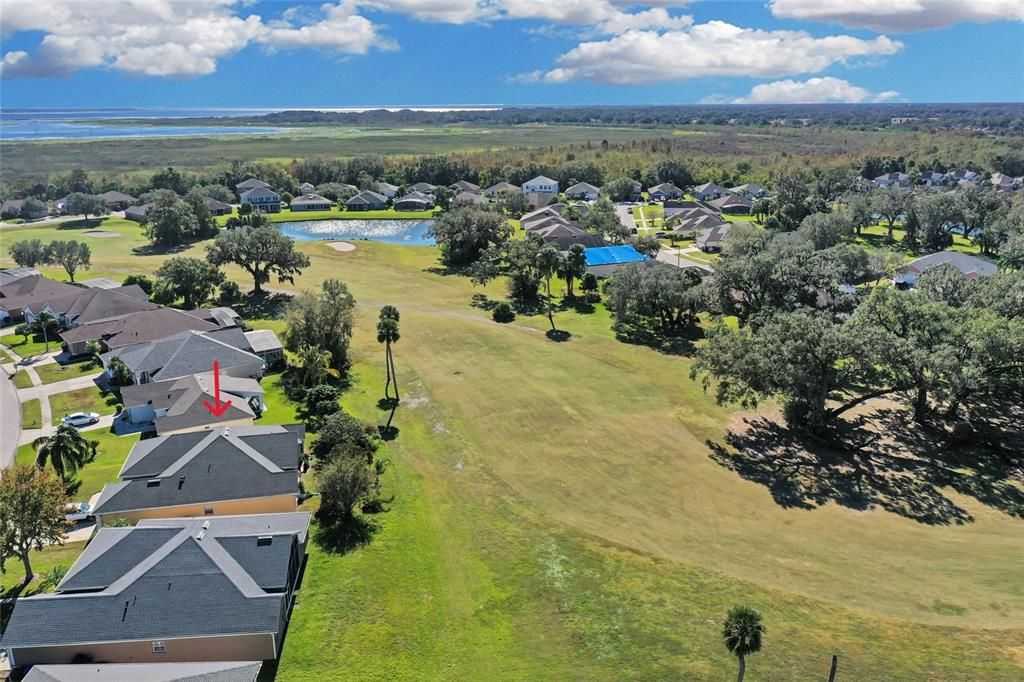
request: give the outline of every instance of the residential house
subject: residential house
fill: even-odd
[[[587,201],[596,201],[600,196],[600,188],[585,182],[579,182],[565,190],[565,193],[568,198]]]
[[[484,196],[493,197],[501,193],[519,193],[522,188],[504,181],[495,184],[483,190]]]
[[[310,513],[295,513],[142,520],[135,527],[101,528],[53,591],[18,599],[0,642],[12,667],[39,664],[62,664],[84,659],[115,663],[234,661],[261,661],[278,657],[304,562]]]
[[[210,213],[212,216],[229,215],[232,211],[232,207],[230,204],[208,197],[204,200]]]
[[[520,219],[520,226],[524,229],[529,230],[533,224],[537,223],[552,217],[561,219],[561,209],[565,206],[561,203],[542,207],[533,211],[523,214]]]
[[[119,286],[115,289],[75,287],[76,291],[62,297],[49,300],[41,305],[30,305],[23,308],[26,321],[34,321],[41,313],[48,313],[57,319],[63,328],[71,328],[81,324],[87,324],[103,320],[118,318],[138,312],[158,309],[157,305],[149,302],[146,294],[139,286],[134,284],[127,286]]]
[[[755,183],[746,183],[726,190],[731,194],[743,197],[752,201],[769,195],[767,189]]]
[[[382,210],[386,208],[386,203],[387,199],[384,195],[368,190],[364,190],[346,201],[346,209],[352,211]]]
[[[701,251],[708,252],[720,252],[724,245],[724,241],[733,224],[727,222],[708,227],[700,230],[696,237],[695,244]]]
[[[106,319],[78,325],[72,329],[63,331],[60,335],[66,351],[73,356],[81,355],[86,352],[86,346],[92,341],[98,341],[105,351],[172,336],[185,331],[209,332],[219,329],[217,324],[202,319],[196,314],[171,308],[161,308],[143,311],[120,317]]]
[[[219,380],[220,400],[230,403],[220,415],[212,413],[206,404],[217,406],[217,389],[212,371],[161,381],[123,387],[121,393],[123,408],[116,418],[115,428],[148,432],[154,431],[161,436],[231,426],[251,425],[266,409],[263,389],[255,379],[220,375]]]
[[[873,181],[878,187],[896,186],[901,187],[909,187],[911,183],[910,175],[900,172],[890,172],[874,178]]]
[[[294,212],[301,211],[326,211],[332,209],[332,204],[331,200],[319,195],[311,193],[307,193],[293,199],[289,204],[290,210]]]
[[[313,184],[306,182],[302,182],[299,187],[300,194],[310,194],[314,193],[316,188]]]
[[[632,181],[631,192],[630,200],[636,202],[642,200],[642,195],[643,189],[642,184],[637,180]]]
[[[292,512],[297,511],[299,491],[299,465],[302,457],[305,427],[299,424],[286,426],[218,426],[212,430],[178,433],[136,442],[118,474],[119,481],[105,485],[93,509],[98,526],[102,527],[105,520],[124,519],[134,524],[142,519]]]
[[[114,357],[119,357],[133,374],[134,383],[140,384],[171,379],[211,371],[214,361],[218,362],[221,377],[232,376],[238,378],[260,379],[264,372],[264,361],[256,355],[248,351],[248,342],[240,328],[228,328],[208,332],[184,331],[172,336],[121,347],[101,355],[100,360],[109,375],[110,363]]]
[[[425,211],[434,208],[434,200],[432,196],[419,191],[414,191],[404,196],[394,200],[393,204],[395,211]]]
[[[975,171],[968,169],[958,169],[947,174],[947,178],[958,185],[975,183],[981,181],[981,174]]]
[[[281,198],[279,194],[270,189],[260,187],[256,187],[243,192],[240,196],[240,201],[241,205],[250,205],[253,209],[266,213],[277,213],[281,211]]]
[[[604,240],[601,235],[588,231],[573,223],[562,223],[552,222],[530,232],[539,236],[547,243],[555,245],[559,251],[566,251],[574,244],[580,244],[586,248],[605,246]]]
[[[423,182],[417,182],[410,187],[411,192],[418,192],[424,194],[433,194],[436,190],[438,186],[429,183]]]
[[[13,267],[15,268],[0,269],[0,287],[3,287],[14,282],[27,277],[41,277],[41,273],[33,268],[19,267]]]
[[[522,184],[522,192],[527,195],[534,194],[542,194],[554,196],[559,193],[559,182],[545,176],[538,176]]]
[[[448,186],[455,194],[466,192],[476,194],[480,193],[480,186],[476,184],[464,180],[460,180]]]
[[[92,278],[84,280],[80,280],[75,283],[80,287],[87,288],[106,289],[110,290],[122,288],[124,285],[110,278]]]
[[[991,175],[990,182],[993,188],[999,192],[1012,193],[1024,187],[1024,177],[1014,177],[998,172]]]
[[[677,237],[688,238],[692,235],[695,235],[702,230],[712,227],[716,227],[728,223],[719,216],[696,212],[688,214],[681,214],[677,216],[671,221],[667,222],[666,226],[672,228],[673,232]]]
[[[92,663],[37,665],[32,667],[22,682],[220,682],[255,682],[262,666],[261,661],[228,661],[220,662],[138,663]]]
[[[730,214],[737,214],[746,215],[750,214],[754,202],[740,195],[726,194],[718,198],[710,201],[709,204],[723,213]]]
[[[262,359],[268,368],[283,362],[285,358],[283,345],[272,330],[263,329],[244,332],[245,338],[249,346],[248,350]]]
[[[136,202],[136,198],[130,195],[114,190],[102,193],[98,195],[105,203],[109,210],[124,210]]]
[[[490,203],[491,200],[487,197],[481,194],[468,192],[461,192],[455,196],[453,200],[456,204],[465,205],[481,205]]]
[[[250,178],[242,182],[241,182],[236,185],[236,193],[240,196],[246,191],[257,188],[267,189],[271,189],[270,185],[262,181],[255,178]]]
[[[44,202],[41,207],[35,210],[25,210],[26,199],[6,200],[0,204],[0,216],[20,217],[29,220],[35,220],[47,217],[49,212]]]
[[[216,325],[220,328],[229,328],[233,327],[244,328],[245,324],[241,317],[233,308],[226,306],[220,306],[208,309],[200,309],[189,311],[189,314],[196,316],[205,321],[210,322]]]
[[[935,185],[942,186],[946,181],[947,174],[935,171],[928,170],[920,172],[920,180],[923,185]]]
[[[387,198],[392,198],[396,196],[400,188],[396,185],[385,182],[377,182],[377,192]]]
[[[996,264],[982,258],[961,252],[945,250],[919,258],[907,264],[901,268],[893,279],[894,284],[902,288],[910,288],[914,286],[921,275],[932,268],[944,265],[950,265],[960,271],[964,279],[968,281],[974,281],[984,277],[990,277],[996,274],[998,270]]]
[[[718,198],[727,192],[723,187],[711,182],[699,185],[692,190],[693,196],[700,200],[707,201]]]
[[[129,207],[125,209],[124,216],[127,219],[142,223],[146,222],[149,210],[156,204],[151,202],[143,204]]]
[[[599,277],[608,277],[623,266],[633,263],[649,261],[649,257],[640,253],[631,245],[619,245],[615,246],[604,246],[585,249],[587,271]]]
[[[24,319],[24,309],[34,307],[41,310],[50,301],[61,299],[79,293],[81,289],[73,285],[48,279],[38,275],[22,277],[0,287],[0,325],[4,326],[20,322]]]
[[[670,182],[666,182],[649,188],[648,193],[649,198],[655,201],[664,201],[670,199],[679,199],[684,196],[684,192],[679,188]]]

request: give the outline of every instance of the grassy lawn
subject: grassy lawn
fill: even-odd
[[[120,437],[106,431],[96,430],[82,433],[89,440],[98,441],[97,456],[92,462],[84,466],[74,477],[82,483],[74,497],[75,501],[87,501],[91,495],[101,490],[104,484],[118,480],[117,475],[133,445],[140,439],[138,435]],[[34,462],[35,454],[30,443],[18,448],[16,455],[16,465],[27,466]]]
[[[65,365],[54,362],[38,366],[35,370],[43,384],[48,384],[83,376],[98,374],[102,371],[102,367],[95,366],[91,361],[83,361]]]
[[[39,586],[40,578],[51,569],[58,566],[69,568],[85,548],[86,542],[78,542],[57,546],[49,546],[40,551],[30,551],[30,561],[35,579],[29,585],[25,595],[37,592]],[[10,559],[6,565],[6,572],[0,575],[0,590],[4,593],[20,584],[24,576],[23,568],[20,559]]]
[[[905,247],[902,242],[904,235],[902,227],[898,224],[894,226],[894,244],[887,243],[888,227],[884,223],[863,228],[861,235],[854,241],[859,245],[874,249],[884,247],[900,252],[905,261],[910,261],[928,253],[923,251],[913,251]],[[981,251],[980,247],[965,237],[958,235],[953,235],[953,244],[948,249],[974,255],[980,255]]]
[[[77,412],[95,412],[103,416],[113,414],[119,402],[117,395],[111,392],[104,394],[98,387],[93,386],[85,388],[56,394],[49,397],[53,418],[54,425],[59,424],[63,416]]]
[[[0,337],[0,344],[6,346],[23,358],[30,357],[46,352],[46,344],[41,336],[36,336],[27,338],[17,334],[9,334],[4,336]],[[49,348],[51,351],[59,349],[60,345],[60,340],[50,339]],[[64,276],[57,276],[53,278],[63,280]],[[63,274],[63,269],[59,271]]]
[[[41,407],[39,399],[32,399],[21,404],[21,409],[22,415],[21,424],[21,428],[25,430],[32,429],[37,429],[42,427],[41,414]]]
[[[344,278],[359,302],[352,385],[341,399],[345,409],[381,424],[382,354],[375,337],[376,308],[388,302],[401,309],[402,339],[394,348],[404,398],[395,420],[401,434],[381,454],[393,463],[384,478],[393,500],[370,543],[345,554],[329,553],[314,542],[278,674],[281,680],[336,679],[342,669],[381,679],[591,678],[596,679],[721,679],[736,672],[720,640],[719,621],[733,603],[750,603],[764,610],[769,632],[764,651],[750,660],[751,674],[761,679],[820,678],[832,653],[839,653],[842,678],[862,680],[921,679],[1020,679],[1022,668],[1024,597],[1020,589],[1020,521],[959,493],[943,491],[974,518],[964,525],[924,525],[883,510],[855,511],[832,503],[811,509],[781,508],[763,486],[747,481],[712,461],[706,440],[719,441],[732,416],[688,377],[692,360],[617,341],[602,305],[589,312],[559,311],[555,322],[573,336],[564,344],[547,340],[543,316],[521,315],[512,325],[498,325],[469,303],[473,292],[502,298],[504,282],[474,288],[466,278],[440,274],[434,249],[360,242],[356,251],[341,254],[320,243],[300,244],[312,264],[294,285],[270,283],[286,291],[317,287],[326,277]],[[146,249],[137,225],[108,218],[101,229],[119,232],[124,239],[93,239],[93,277],[153,271],[169,255]],[[268,402],[267,424],[294,419],[273,375],[264,380]],[[93,490],[116,474],[124,454],[104,474],[98,460],[83,472]],[[70,236],[53,228],[11,229],[10,235],[50,239]],[[225,272],[245,287],[250,282],[238,269]],[[193,245],[181,253],[199,255],[203,245]]]
[[[26,370],[22,369],[16,372],[11,378],[16,388],[21,389],[31,387],[33,384],[31,378]]]

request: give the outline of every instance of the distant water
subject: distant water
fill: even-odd
[[[286,110],[308,110],[338,112],[357,112],[375,109],[410,109],[424,111],[468,111],[493,109],[498,107],[396,106],[371,106],[339,108],[231,108],[227,109],[205,108],[168,108],[148,109],[126,108],[70,109],[0,109],[0,140],[14,141],[20,140],[68,139],[181,136],[200,135],[261,134],[281,132],[288,129],[279,127],[205,126],[117,125],[105,125],[104,121],[114,121],[118,119],[149,119],[256,116]]]
[[[360,240],[364,239],[402,245],[427,246],[435,244],[435,240],[427,234],[434,220],[387,220],[334,219],[324,220],[277,223],[284,234],[299,241],[336,240]]]

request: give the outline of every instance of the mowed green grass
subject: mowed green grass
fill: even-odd
[[[97,456],[72,477],[81,481],[81,485],[75,497],[75,501],[88,501],[90,496],[100,491],[104,484],[117,481],[117,475],[133,445],[139,440],[139,435],[117,436],[110,432],[101,430],[83,432],[83,436],[89,440],[98,442]],[[34,463],[36,455],[31,443],[20,446],[16,453],[16,466],[27,466]]]
[[[25,430],[32,429],[38,429],[42,427],[41,412],[41,407],[39,399],[31,399],[21,404],[21,428]]]
[[[6,346],[23,358],[31,357],[46,352],[47,344],[41,336],[35,337],[31,336],[27,338],[14,333],[0,337],[0,344]],[[50,339],[49,350],[57,350],[60,345],[60,339]],[[0,235],[0,241],[8,244],[8,228]],[[16,229],[9,232],[20,232],[23,228]],[[63,270],[59,270],[63,276]]]
[[[97,387],[92,386],[61,393],[48,396],[53,417],[53,425],[61,424],[61,419],[66,415],[78,412],[97,412],[101,417],[114,414],[119,403],[119,399],[117,395],[111,392],[104,393]]]
[[[43,384],[47,384],[59,382],[83,376],[95,375],[102,372],[102,368],[89,361],[83,361],[65,365],[54,362],[37,366],[35,370]]]
[[[69,569],[85,547],[86,542],[76,542],[63,545],[47,546],[43,550],[30,552],[30,562],[34,576],[33,581],[28,585],[27,594],[31,594],[39,587],[40,579],[51,569],[58,566]],[[23,566],[20,560],[15,558],[7,561],[4,573],[0,574],[0,592],[5,593],[9,590],[21,584],[24,576]]]
[[[355,383],[343,399],[345,408],[382,423],[380,349],[373,332],[377,305],[393,303],[402,311],[402,338],[395,350],[405,400],[396,420],[402,434],[383,454],[394,462],[387,479],[396,500],[370,545],[344,555],[328,555],[315,545],[281,663],[281,680],[344,675],[385,678],[548,677],[721,679],[734,668],[720,641],[719,621],[730,604],[747,601],[765,610],[770,634],[766,650],[751,661],[768,679],[823,676],[832,652],[840,653],[842,671],[852,679],[1019,679],[1024,601],[1021,596],[1020,521],[950,493],[977,520],[959,527],[926,527],[884,511],[856,512],[832,505],[812,510],[780,509],[763,487],[743,480],[709,460],[705,439],[720,440],[731,417],[688,378],[690,361],[615,341],[607,312],[600,306],[590,315],[559,311],[555,321],[573,337],[562,345],[546,340],[544,318],[520,316],[514,325],[497,325],[468,303],[473,292],[502,296],[502,283],[474,289],[465,278],[438,274],[435,250],[360,242],[355,252],[341,254],[320,243],[301,244],[313,263],[295,285],[270,284],[283,289],[315,288],[327,276],[345,279],[359,301]],[[127,238],[94,245],[94,272],[152,272],[166,255],[129,255],[138,227],[106,221]],[[227,273],[246,286],[239,270]]]

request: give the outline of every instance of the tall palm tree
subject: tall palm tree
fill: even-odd
[[[67,475],[76,473],[80,468],[94,459],[97,451],[98,442],[88,440],[73,426],[66,424],[60,424],[52,435],[35,439],[32,444],[36,452],[36,465],[41,469],[49,462],[62,481],[66,482]]]
[[[759,651],[762,645],[762,637],[765,631],[760,612],[748,606],[739,605],[730,609],[723,625],[723,634],[724,642],[728,650],[738,658],[739,668],[737,682],[743,682],[745,671],[745,657]]]
[[[399,311],[394,306],[386,305],[381,309],[377,326],[377,341],[385,345],[386,372],[387,376],[385,390],[385,399],[390,399],[390,387],[393,381],[395,389],[395,401],[399,399],[397,380],[397,374],[394,367],[392,344],[397,343],[400,338],[399,322],[400,316]]]
[[[553,314],[551,304],[551,279],[559,270],[561,263],[561,256],[555,247],[549,244],[545,246],[538,252],[536,266],[538,272],[545,282],[546,295],[547,301],[547,314],[552,332],[557,331],[553,321]]]
[[[303,385],[314,385],[321,382],[327,376],[335,378],[340,376],[339,372],[331,366],[332,352],[304,343],[299,349],[297,355],[298,364],[303,368]]]

